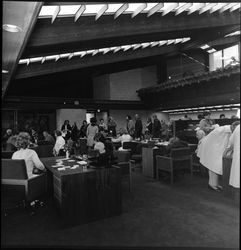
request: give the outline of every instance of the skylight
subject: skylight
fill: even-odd
[[[26,59],[21,59],[18,64],[28,64],[31,62],[39,62],[43,63],[44,61],[53,60],[57,61],[60,58],[66,58],[70,59],[74,57],[80,56],[81,58],[85,56],[86,54],[90,54],[93,56],[99,53],[101,53],[105,54],[111,51],[115,53],[121,50],[126,51],[130,49],[134,50],[143,49],[149,47],[153,47],[158,45],[159,47],[164,45],[169,46],[167,45],[173,44],[184,43],[190,40],[190,36],[186,38],[181,38],[165,40],[157,41],[142,43],[131,44],[119,46],[115,46],[107,48],[92,49],[90,50],[83,51],[79,51],[68,53],[61,54],[57,55],[51,55],[43,57],[39,57]]]

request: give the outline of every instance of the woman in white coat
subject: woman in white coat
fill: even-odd
[[[239,121],[235,121],[232,125],[227,125],[218,127],[212,131],[206,136],[202,139],[202,143],[199,145],[197,155],[200,159],[200,163],[204,166],[209,170],[209,182],[208,187],[215,191],[219,191],[223,188],[219,185],[218,180],[218,176],[223,174],[222,173],[222,157],[225,150],[228,145],[229,139],[236,126],[239,125]]]
[[[238,125],[235,129],[233,133],[230,138],[229,143],[227,150],[228,151],[232,150],[233,152],[232,159],[232,163],[231,167],[230,174],[229,184],[235,188],[240,188],[240,125]]]

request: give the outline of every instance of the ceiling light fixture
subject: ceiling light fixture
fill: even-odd
[[[2,73],[5,74],[9,73],[10,72],[6,70],[2,70]]]
[[[9,32],[14,33],[20,32],[23,30],[18,26],[10,24],[3,24],[3,26],[2,26],[4,30]]]

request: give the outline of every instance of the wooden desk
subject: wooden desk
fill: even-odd
[[[57,158],[43,158],[41,159],[47,168],[49,173],[52,177],[52,182],[54,201],[60,213],[63,224],[65,226],[80,224],[120,214],[121,212],[121,177],[120,168],[116,167],[97,169],[88,168],[86,171],[81,168],[73,169],[67,169],[63,171],[59,171],[51,166],[56,163],[56,159],[64,158],[62,157]],[[68,165],[70,166],[78,164],[77,161],[71,162],[64,160],[63,165]]]
[[[160,155],[160,149],[155,147],[154,148],[142,147],[142,171],[144,175],[149,177],[156,178],[156,155]]]

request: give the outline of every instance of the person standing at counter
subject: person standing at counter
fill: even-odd
[[[222,188],[219,184],[219,175],[222,175],[222,159],[224,151],[228,144],[229,139],[231,135],[235,128],[239,125],[239,121],[235,121],[237,122],[232,123],[232,125],[227,125],[218,127],[211,132],[203,138],[201,144],[199,145],[197,155],[200,159],[200,163],[209,170],[209,180],[208,187],[214,191],[218,191],[222,190]]]
[[[214,128],[213,126],[214,124],[213,120],[210,118],[211,114],[211,113],[206,111],[203,113],[203,117],[205,117],[200,121],[199,126],[200,129],[204,131],[206,135],[210,133]]]
[[[63,136],[66,141],[70,138],[71,134],[71,130],[72,130],[70,123],[69,125],[69,120],[65,120],[63,125],[61,126],[61,130],[63,134]]]
[[[99,129],[96,123],[96,118],[94,117],[93,116],[90,120],[90,124],[88,125],[86,134],[87,136],[87,146],[91,148],[93,147],[94,143],[94,139],[95,135],[99,132]]]
[[[142,130],[143,128],[142,121],[139,115],[137,114],[135,114],[135,137],[136,139],[140,139],[142,136]]]
[[[132,119],[130,115],[127,115],[126,119],[127,123],[126,128],[130,136],[134,137],[135,127],[134,121]]]
[[[113,117],[110,116],[108,120],[108,126],[107,124],[108,128],[108,132],[114,137],[116,137],[116,127],[117,125],[113,118]]]
[[[159,138],[160,136],[161,125],[160,121],[157,117],[157,115],[153,115],[153,123],[152,132],[153,138]]]

